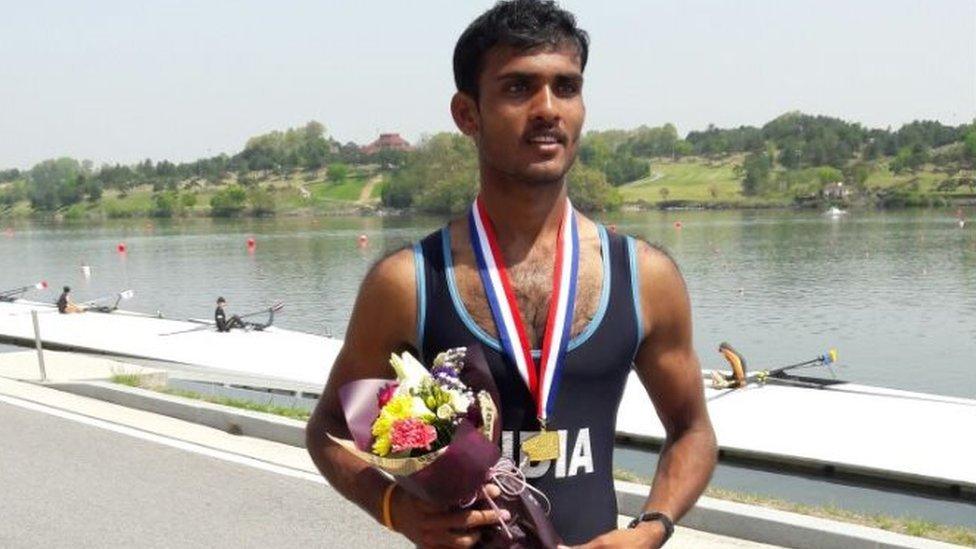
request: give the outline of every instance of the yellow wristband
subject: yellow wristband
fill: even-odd
[[[390,531],[396,531],[392,523],[391,506],[393,492],[397,485],[395,482],[387,486],[384,492],[382,503],[382,515],[383,523]]]

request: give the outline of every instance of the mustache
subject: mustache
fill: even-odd
[[[523,137],[524,141],[530,141],[539,138],[551,138],[562,144],[566,144],[568,140],[568,134],[559,128],[554,126],[554,127],[535,128],[525,133]]]

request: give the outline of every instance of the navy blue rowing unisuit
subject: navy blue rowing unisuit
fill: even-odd
[[[642,332],[637,303],[634,246],[632,238],[609,233],[599,225],[603,262],[603,275],[599,306],[589,325],[569,342],[565,365],[550,420],[549,430],[558,430],[562,455],[557,461],[529,464],[523,469],[531,484],[545,493],[552,503],[551,519],[566,543],[582,543],[616,527],[617,510],[612,474],[612,454],[617,410]],[[501,396],[503,432],[502,453],[519,463],[520,443],[539,429],[532,397],[514,365],[501,349],[500,343],[477,325],[465,308],[455,282],[449,230],[445,228],[430,235],[414,246],[418,291],[418,340],[424,360],[431,360],[437,353],[450,348],[481,343]],[[537,361],[540,352],[532,351]]]

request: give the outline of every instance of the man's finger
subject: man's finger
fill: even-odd
[[[463,549],[474,546],[480,538],[480,532],[475,531],[457,535],[449,538],[448,547]]]
[[[476,510],[454,513],[444,516],[443,523],[447,528],[461,529],[465,530],[498,523],[499,519],[499,514],[491,510]],[[502,520],[508,520],[510,517],[510,513],[504,509],[500,511]]]
[[[502,493],[500,487],[493,483],[483,485],[483,491],[479,493],[479,499],[485,499],[485,492],[487,492],[488,497],[495,498],[499,497]]]

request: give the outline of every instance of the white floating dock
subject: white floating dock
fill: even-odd
[[[776,462],[840,476],[867,477],[887,484],[910,485],[976,500],[976,400],[964,399],[844,383],[821,389],[770,384],[763,386],[751,385],[741,389],[705,389],[711,419],[724,455],[756,462]],[[662,442],[664,431],[636,374],[631,373],[618,414],[617,435],[639,441]]]
[[[858,478],[976,501],[976,400],[957,398],[841,383],[822,389],[771,384],[740,389],[706,389],[709,410],[723,454],[729,458],[764,464]],[[205,372],[254,377],[317,392],[324,384],[342,342],[334,339],[271,327],[264,331],[217,333],[212,328],[200,329],[200,323],[163,319],[125,311],[60,315],[50,304],[20,301],[0,303],[0,339],[33,346],[34,337],[30,311],[39,311],[41,336],[46,347],[99,353],[191,365]],[[617,417],[618,438],[654,444],[662,443],[665,433],[640,382],[631,373]]]
[[[222,334],[199,323],[159,318],[132,312],[60,314],[49,304],[19,300],[14,302],[0,302],[0,339],[33,346],[34,336],[31,310],[38,311],[41,338],[46,348],[82,351],[169,362],[226,372],[309,385],[317,391],[321,389],[342,344],[340,340],[272,327],[259,331],[233,330]]]

